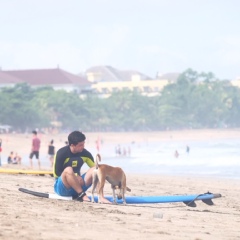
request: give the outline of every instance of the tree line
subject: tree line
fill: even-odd
[[[38,128],[42,128],[51,127],[53,122],[61,122],[61,130],[68,130],[77,129],[85,131],[153,131],[172,129],[201,128],[224,128],[222,127],[234,128],[240,126],[240,89],[231,85],[228,80],[219,80],[211,73],[199,73],[191,69],[188,69],[180,75],[176,82],[168,85],[156,96],[151,97],[143,96],[138,91],[130,91],[124,90],[115,92],[108,98],[100,98],[95,94],[89,94],[82,100],[76,92],[69,93],[63,90],[55,90],[51,87],[33,88],[25,83],[17,84],[12,87],[0,88],[0,123],[11,125],[15,131],[21,132]]]

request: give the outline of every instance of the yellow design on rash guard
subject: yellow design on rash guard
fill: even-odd
[[[69,158],[67,158],[64,162],[65,165],[69,160]]]
[[[90,158],[86,157],[82,157],[83,160],[90,168],[95,166],[94,160],[93,162]]]
[[[77,167],[78,162],[76,161],[72,161],[72,165],[73,169],[75,167]]]

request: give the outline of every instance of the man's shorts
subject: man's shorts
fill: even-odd
[[[39,159],[39,151],[33,151],[32,153],[31,151],[29,158],[32,159],[35,154],[36,159]]]
[[[63,196],[68,196],[77,197],[78,195],[78,193],[72,188],[66,188],[62,181],[62,177],[61,176],[57,178],[54,185],[54,190],[58,195]],[[85,173],[80,177],[82,177],[84,182],[84,186],[82,186],[82,188],[84,192],[87,191],[88,188],[91,187],[91,184],[88,186],[85,185],[85,181],[84,180],[86,173]]]

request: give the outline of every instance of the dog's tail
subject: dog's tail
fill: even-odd
[[[98,169],[98,165],[101,160],[101,156],[102,155],[98,154],[96,156],[96,169]]]

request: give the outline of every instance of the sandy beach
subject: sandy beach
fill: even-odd
[[[213,200],[215,205],[209,206],[200,201],[196,201],[197,207],[193,208],[187,206],[183,203],[171,203],[144,205],[115,205],[84,203],[73,201],[67,201],[42,198],[26,194],[17,190],[21,187],[41,192],[53,193],[53,187],[54,179],[49,176],[15,175],[0,173],[0,197],[1,201],[0,214],[0,240],[19,239],[33,240],[38,239],[135,239],[180,239],[203,240],[227,239],[231,240],[240,239],[240,207],[238,195],[240,191],[240,180],[205,177],[176,176],[140,174],[127,174],[127,184],[132,190],[127,196],[142,196],[188,194],[199,194],[207,192],[220,193],[222,197]],[[153,141],[161,139],[165,141],[176,139],[186,139],[190,141],[194,139],[239,138],[240,130],[209,130],[203,131],[197,130],[195,131],[185,131],[150,133],[86,133],[88,146],[93,147],[97,136],[101,135],[106,143],[116,141],[114,143],[134,141]],[[10,135],[0,135],[3,140],[3,151],[8,152],[17,148],[19,153],[24,154],[30,150],[31,136],[23,135]],[[42,151],[46,151],[48,142],[53,136],[56,141],[56,147],[63,144],[68,135],[42,136]],[[105,191],[106,195],[111,195],[110,185],[106,184]],[[28,166],[16,166],[23,169]]]
[[[207,179],[203,178],[174,177],[141,175],[127,175],[128,185],[133,191],[127,195],[161,195],[184,194],[193,194],[204,193],[208,191],[215,193],[221,193],[222,197],[214,200],[215,206],[209,206],[198,200],[196,208],[187,207],[182,203],[170,203],[146,205],[113,205],[85,203],[41,198],[26,194],[18,191],[19,186],[37,191],[53,193],[53,181],[52,177],[0,174],[1,185],[0,198],[1,198],[0,219],[1,228],[0,235],[0,239],[4,240],[15,239],[90,239],[181,239],[207,240],[224,239],[233,240],[240,239],[240,232],[239,228],[240,220],[240,208],[238,194],[240,190],[240,180]],[[106,195],[110,194],[110,186],[106,185],[105,189]],[[162,218],[155,218],[153,214],[162,215]]]

